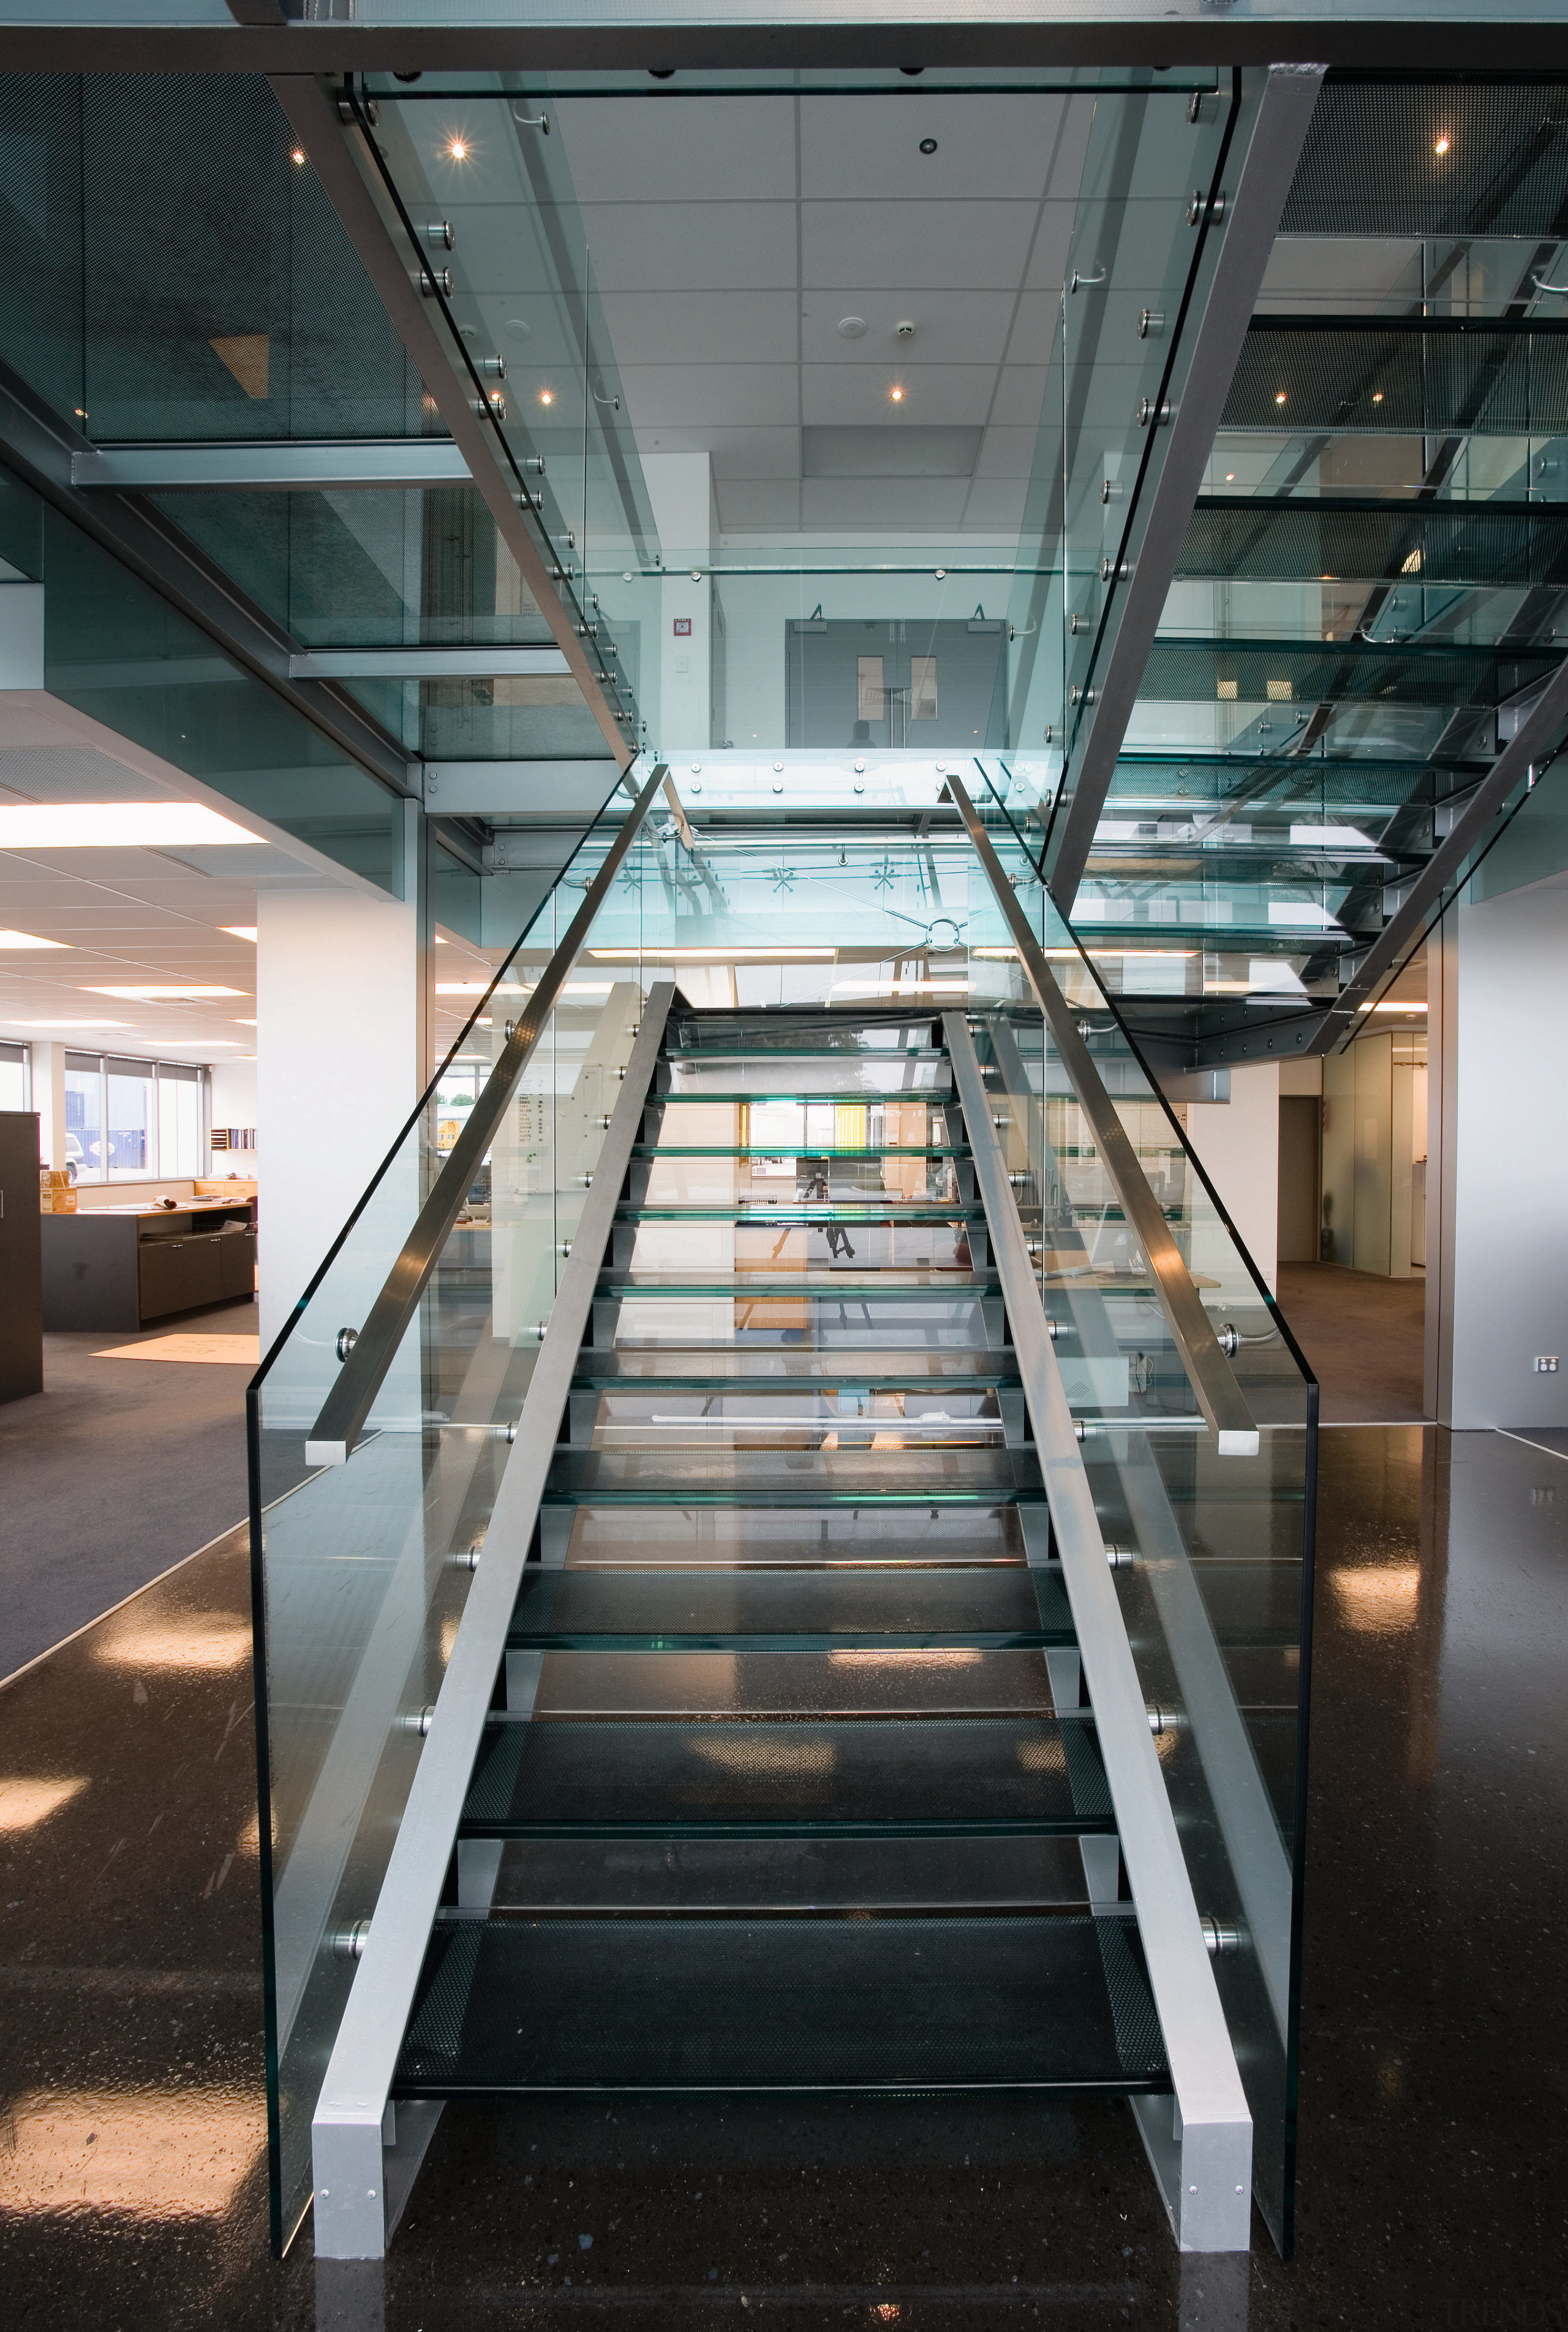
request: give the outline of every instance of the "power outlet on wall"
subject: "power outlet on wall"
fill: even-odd
[[[1559,1367],[1559,1355],[1539,1355],[1535,1358],[1534,1368],[1535,1373],[1557,1373]]]

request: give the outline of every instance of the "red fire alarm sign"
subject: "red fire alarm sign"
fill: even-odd
[[[674,635],[677,637],[689,637],[692,634],[692,620],[690,616],[678,616],[674,619]]]

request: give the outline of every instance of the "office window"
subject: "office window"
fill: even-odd
[[[162,1177],[196,1178],[203,1173],[202,1072],[193,1066],[160,1064],[158,1070],[158,1142],[157,1171]]]
[[[935,656],[911,655],[911,704],[910,718],[914,721],[935,721],[939,716],[939,700],[937,673],[937,660]]]
[[[30,1108],[29,1089],[29,1055],[27,1047],[12,1044],[0,1044],[0,1111],[23,1111]]]
[[[151,1064],[111,1058],[106,1062],[107,1105],[107,1157],[109,1180],[144,1179],[158,1173],[154,1070]]]

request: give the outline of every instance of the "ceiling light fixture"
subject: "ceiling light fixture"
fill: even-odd
[[[1446,133],[1442,133],[1435,142],[1433,151],[1439,157],[1444,157],[1449,152],[1451,145],[1450,137]]]
[[[94,1030],[126,1027],[132,1025],[119,1019],[108,1018],[89,1019],[71,1018],[62,1018],[51,1019],[30,1019],[12,1021],[6,1026],[32,1029],[86,1029]]]
[[[0,950],[19,951],[68,949],[69,943],[61,942],[15,930],[0,929]]]
[[[85,986],[81,992],[105,995],[120,1000],[151,1001],[176,1000],[186,1001],[242,997],[247,993],[224,985],[156,984],[128,986]]]
[[[895,386],[890,389],[889,394],[891,401],[898,403],[903,401],[904,394],[902,387]]]
[[[302,166],[306,160],[306,156],[302,148],[297,147],[292,149],[292,158],[296,166]]]
[[[448,141],[447,153],[452,159],[461,162],[468,158],[469,149],[466,141],[460,136],[454,136]]]
[[[548,389],[544,389],[540,392],[540,403],[548,407],[553,404],[553,393]]]
[[[1283,406],[1286,401],[1286,392],[1282,390],[1276,393],[1275,401],[1276,406]]]
[[[164,799],[160,801],[17,805],[0,808],[0,850],[137,847],[158,848],[200,846],[259,845],[259,837],[199,803]]]
[[[919,149],[923,155],[929,156],[935,153],[938,149],[938,141],[933,138],[927,138],[920,141]]]
[[[227,934],[254,943],[257,939],[257,927],[234,926],[218,927]]]

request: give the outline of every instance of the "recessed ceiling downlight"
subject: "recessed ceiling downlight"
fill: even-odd
[[[867,330],[866,320],[855,314],[842,318],[837,327],[839,335],[846,339],[853,340],[864,337]]]

